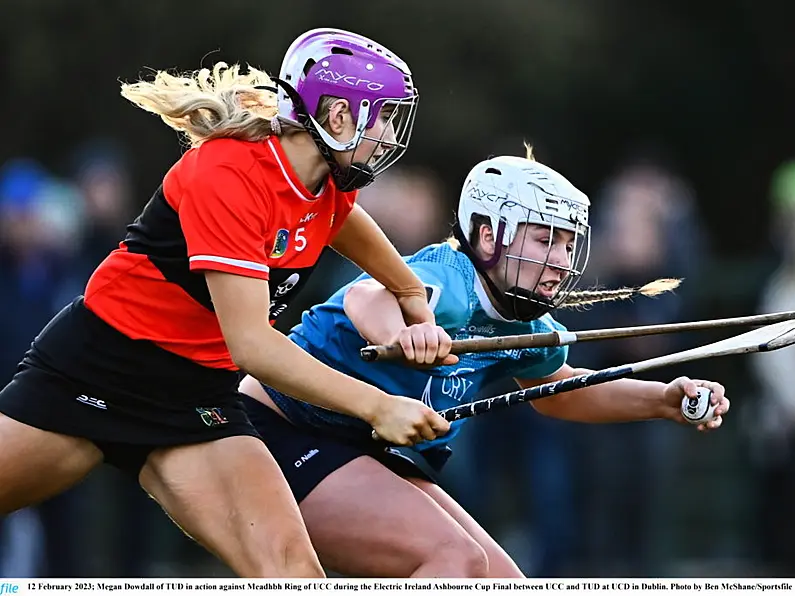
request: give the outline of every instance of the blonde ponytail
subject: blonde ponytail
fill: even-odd
[[[226,137],[250,141],[259,141],[274,133],[270,122],[278,113],[276,93],[255,87],[273,85],[271,78],[264,72],[249,66],[246,74],[241,74],[238,63],[231,66],[219,61],[212,69],[205,68],[187,74],[170,74],[165,71],[157,71],[152,81],[143,81],[121,85],[121,95],[142,109],[160,116],[167,125],[185,135],[191,146],[196,146],[207,140]]]
[[[653,297],[676,289],[681,283],[682,279],[662,278],[653,281],[639,288],[628,287],[609,290],[590,290],[572,291],[558,308],[575,308],[589,306],[596,303],[629,299],[639,296]]]

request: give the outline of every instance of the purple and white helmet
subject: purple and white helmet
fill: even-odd
[[[282,63],[279,79],[290,86],[302,100],[306,114],[302,114],[289,90],[280,84],[278,91],[279,120],[307,128],[332,166],[328,150],[339,152],[353,151],[365,139],[375,142],[373,155],[380,154],[366,163],[351,163],[347,170],[332,168],[337,184],[344,190],[365,186],[394,163],[404,154],[410,139],[419,96],[413,84],[411,73],[406,63],[386,48],[363,36],[337,29],[316,29],[304,33],[291,44]],[[339,97],[348,100],[356,126],[354,135],[349,140],[339,141],[333,138],[314,117],[323,96]],[[386,110],[389,115],[381,138],[370,137],[367,132],[376,122],[380,114]]]

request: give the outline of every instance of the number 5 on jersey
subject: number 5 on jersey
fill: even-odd
[[[290,232],[287,229],[283,228],[277,231],[272,252],[270,256],[272,258],[280,258],[287,252]],[[294,237],[294,244],[296,252],[301,252],[307,247],[307,241],[306,236],[302,233],[306,230],[304,226],[295,230]]]
[[[304,226],[299,228],[295,230],[295,250],[298,252],[303,251],[307,244],[306,237],[302,234],[305,230]]]

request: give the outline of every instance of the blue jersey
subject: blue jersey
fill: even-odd
[[[472,401],[483,396],[482,389],[493,382],[510,377],[534,379],[546,377],[556,372],[566,361],[568,347],[535,348],[460,355],[460,361],[454,365],[420,369],[389,361],[369,363],[360,359],[359,350],[367,345],[343,311],[343,299],[348,286],[369,277],[364,274],[338,291],[325,302],[304,313],[300,324],[291,330],[290,339],[318,359],[339,371],[373,385],[388,393],[419,399],[437,411]],[[470,260],[462,253],[445,243],[426,247],[405,260],[426,286],[437,323],[454,339],[565,331],[564,327],[548,314],[530,322],[509,321],[503,318],[493,307]],[[369,439],[371,429],[364,421],[291,398],[266,387],[272,398],[294,424],[314,428],[350,439]],[[457,434],[465,420],[453,422],[450,432],[442,438],[416,446],[420,450],[447,443]]]

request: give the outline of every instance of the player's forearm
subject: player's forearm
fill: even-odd
[[[395,295],[410,295],[425,296],[425,291],[422,282],[406,264],[378,225],[363,209],[357,206],[350,214],[333,240],[332,247],[338,252],[353,262]]]
[[[350,287],[346,293],[343,304],[345,313],[359,333],[363,337],[371,344],[387,344],[406,326],[401,309],[395,296],[381,285],[370,282],[360,282]]]
[[[370,422],[378,409],[380,400],[387,399],[387,395],[377,388],[341,373],[324,364],[304,351],[282,334],[268,326],[260,330],[253,330],[250,340],[244,341],[233,356],[237,365],[259,381],[297,399],[356,417]]]
[[[542,414],[566,420],[587,423],[608,423],[638,421],[672,417],[676,413],[666,404],[664,394],[665,384],[661,383],[631,379],[621,379],[615,381],[560,394],[531,402]],[[574,375],[585,374],[592,371],[584,369],[576,369]]]

